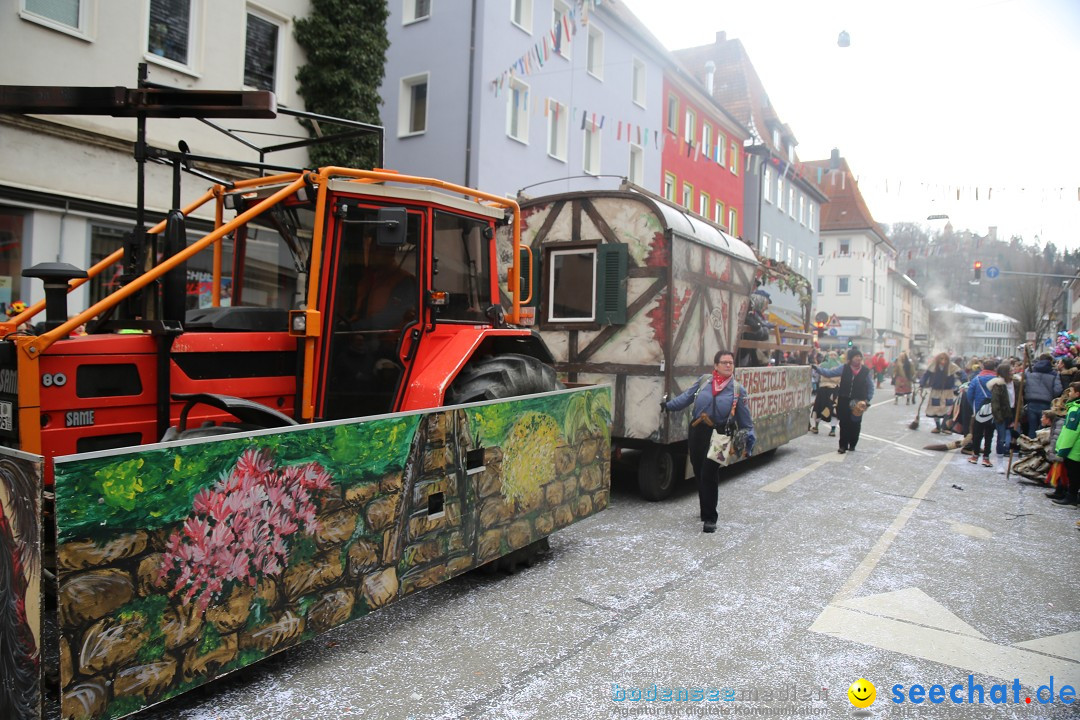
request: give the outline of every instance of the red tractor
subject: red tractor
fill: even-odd
[[[0,443],[47,457],[152,443],[163,439],[379,414],[539,392],[559,388],[551,356],[539,336],[519,325],[522,288],[518,264],[520,213],[517,202],[434,179],[335,167],[290,170],[264,164],[232,162],[271,175],[233,182],[217,181],[197,200],[143,232],[142,205],[133,235],[127,246],[86,271],[62,264],[37,265],[23,274],[44,280],[47,299],[6,322],[0,348]],[[137,117],[142,128],[147,117],[207,116],[208,92],[197,93],[198,108],[190,108],[182,91],[163,91],[141,84],[139,90],[81,88],[77,106],[6,103],[6,110],[40,113],[94,111],[93,91],[124,95],[95,103],[100,112]],[[65,294],[95,275],[109,276],[120,261],[125,269],[122,287],[69,319]],[[167,163],[174,167],[174,202],[179,207],[180,171],[217,158],[157,150],[141,142],[136,151],[141,192],[143,159]],[[497,274],[496,229],[509,223],[516,249],[503,294]],[[205,304],[190,296],[186,264],[199,253],[213,253],[209,281],[201,282]],[[184,219],[207,203],[215,210],[214,230],[189,244]],[[235,115],[251,96],[268,95],[261,117],[275,112],[270,94],[229,93],[246,99],[219,112]],[[18,331],[44,308],[47,314],[34,335]],[[382,131],[355,123],[354,132]],[[86,335],[71,335],[85,323]]]

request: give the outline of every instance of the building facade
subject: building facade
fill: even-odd
[[[816,258],[822,204],[828,200],[807,176],[795,150],[798,143],[791,128],[782,122],[740,40],[727,38],[725,32],[718,32],[713,44],[674,51],[676,56],[696,79],[707,87],[715,100],[749,130],[749,139],[745,144],[746,161],[742,170],[743,194],[743,212],[739,233],[761,256],[782,263],[806,279],[811,288],[816,287]],[[774,285],[768,285],[777,322],[802,325],[803,312],[797,296]]]
[[[308,0],[268,0],[258,3],[212,3],[207,0],[145,0],[119,3],[96,0],[18,0],[0,9],[0,84],[136,87],[138,63],[147,63],[151,82],[184,89],[225,90],[257,89],[274,91],[278,104],[302,108],[294,77],[304,55],[293,39],[294,18],[307,13]],[[131,229],[136,198],[136,166],[133,160],[136,121],[102,116],[0,115],[0,297],[0,307],[19,300],[28,304],[44,298],[41,282],[20,277],[22,271],[40,262],[64,262],[86,269],[121,247],[123,235]],[[149,144],[174,151],[182,138],[195,154],[257,161],[259,155],[196,120],[150,119],[146,128]],[[172,206],[171,168],[147,164],[146,202],[149,223],[157,223]],[[223,120],[224,126],[289,136],[307,135],[294,118],[280,116],[274,120]],[[113,288],[109,272],[70,293],[69,311],[83,310]],[[183,182],[181,206],[204,193],[209,181],[188,177]],[[290,151],[271,160],[301,167],[308,161],[304,151]],[[188,223],[189,237],[212,223],[212,209]],[[203,166],[218,178],[238,177],[236,171],[222,166]],[[189,282],[199,277],[199,261],[189,262]]]
[[[433,3],[428,0],[398,0],[389,4],[387,69],[380,92],[383,99],[382,122],[387,129],[386,162],[393,169],[468,185],[495,194],[512,196],[523,190],[530,195],[617,187],[624,178],[655,193],[661,193],[662,120],[665,50],[622,5],[562,0],[512,0],[508,2],[467,4]]]
[[[892,288],[889,274],[895,274],[896,251],[870,213],[845,160],[837,156],[830,160],[808,162],[807,167],[816,175],[821,170],[818,188],[830,199],[823,207],[817,257],[818,268],[815,291],[815,311],[837,316],[841,325],[836,334],[825,334],[821,340],[822,347],[847,347],[849,342],[867,354],[900,346],[904,339],[902,301],[898,302],[895,317],[890,311]],[[895,341],[887,346],[886,339]]]

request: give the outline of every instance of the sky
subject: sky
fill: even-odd
[[[956,230],[968,229],[983,236],[994,226],[1000,239],[1020,234],[1028,244],[1053,242],[1059,249],[1080,249],[1080,0],[613,0],[627,6],[669,50],[711,44],[719,30],[742,42],[778,113],[799,141],[796,151],[801,161],[827,159],[832,148],[838,148],[859,180],[860,189],[878,223],[918,222],[933,231],[943,229],[944,220],[927,221],[929,215],[946,214]],[[836,42],[841,30],[850,34],[851,46],[842,49]]]

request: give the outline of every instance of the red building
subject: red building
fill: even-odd
[[[661,182],[662,194],[669,200],[726,228],[730,234],[741,237],[743,221],[745,157],[743,147],[750,135],[747,129],[712,99],[709,92],[679,66],[672,64],[664,77],[664,144],[662,153]]]

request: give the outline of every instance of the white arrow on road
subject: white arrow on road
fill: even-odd
[[[803,477],[830,462],[842,462],[845,456],[834,451],[818,456],[813,463],[779,479],[761,488],[762,491],[769,492],[778,492],[783,490]]]

